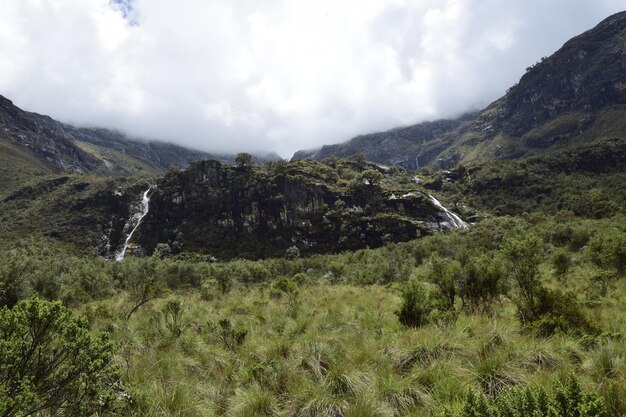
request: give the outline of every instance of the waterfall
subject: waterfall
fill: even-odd
[[[470,226],[465,222],[456,214],[449,210],[440,203],[436,198],[429,194],[429,197],[435,205],[437,207],[442,211],[443,211],[445,215],[450,223],[454,228],[461,228],[465,229]]]
[[[140,216],[137,221],[136,225],[134,227],[128,235],[125,241],[124,245],[122,249],[116,257],[116,261],[122,261],[124,258],[129,245],[133,234],[139,226],[142,220],[147,214],[149,210],[149,199],[148,194],[151,189],[152,188],[148,188],[143,194],[142,201],[142,212]]]

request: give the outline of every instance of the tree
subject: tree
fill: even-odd
[[[103,415],[115,405],[119,386],[118,370],[113,365],[113,348],[106,335],[96,338],[87,331],[87,320],[83,317],[72,317],[69,311],[58,302],[50,302],[37,299],[20,301],[11,309],[5,307],[0,310],[0,417],[42,415],[56,416],[61,415],[81,416]]]
[[[289,247],[286,251],[286,258],[291,260],[300,258],[300,252],[297,246],[294,245],[294,246]]]
[[[250,153],[241,152],[236,155],[235,160],[237,167],[243,170],[247,170],[251,168],[253,165],[253,157]]]
[[[371,169],[367,169],[361,173],[357,176],[357,181],[361,182],[367,185],[374,186],[378,186],[384,177],[379,171]]]
[[[352,195],[354,203],[361,206],[369,205],[372,207],[377,207],[381,200],[382,196],[382,189],[380,185],[384,176],[379,171],[368,169],[356,175],[354,179],[350,181],[348,188]]]

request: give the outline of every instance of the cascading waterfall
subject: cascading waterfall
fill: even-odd
[[[436,198],[429,194],[429,197],[435,205],[437,207],[442,211],[443,211],[445,215],[450,223],[454,228],[460,228],[465,229],[470,226],[465,222],[456,214],[449,210],[440,203]]]
[[[124,258],[132,237],[134,233],[139,226],[142,220],[147,214],[149,210],[149,199],[148,194],[152,188],[150,187],[143,193],[142,202],[142,212],[140,216],[137,221],[137,223],[128,235],[125,241],[124,245],[122,249],[116,257],[116,261],[122,261]]]

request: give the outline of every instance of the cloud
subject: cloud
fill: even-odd
[[[0,52],[4,58],[0,71],[0,92],[21,106],[75,124],[117,128],[136,136],[165,140],[210,151],[273,150],[287,156],[296,150],[345,140],[355,135],[436,118],[449,117],[489,104],[520,78],[526,66],[553,52],[571,37],[591,27],[610,14],[619,11],[621,0],[510,0],[275,0],[271,2],[238,0],[5,0],[0,18]]]

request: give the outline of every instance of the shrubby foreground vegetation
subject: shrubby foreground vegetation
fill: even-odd
[[[551,217],[536,214],[486,219],[470,229],[372,249],[302,258],[292,249],[285,258],[254,261],[211,262],[208,257],[185,253],[173,256],[159,250],[151,257],[114,262],[94,257],[67,256],[63,248],[41,239],[2,243],[4,255],[0,261],[0,330],[3,336],[0,345],[0,415],[245,416],[412,416],[449,414],[463,416],[572,416],[623,415],[626,411],[626,312],[623,307],[626,300],[626,219],[620,215],[600,220],[580,219],[563,210]],[[30,346],[39,353],[32,357],[17,354]]]

